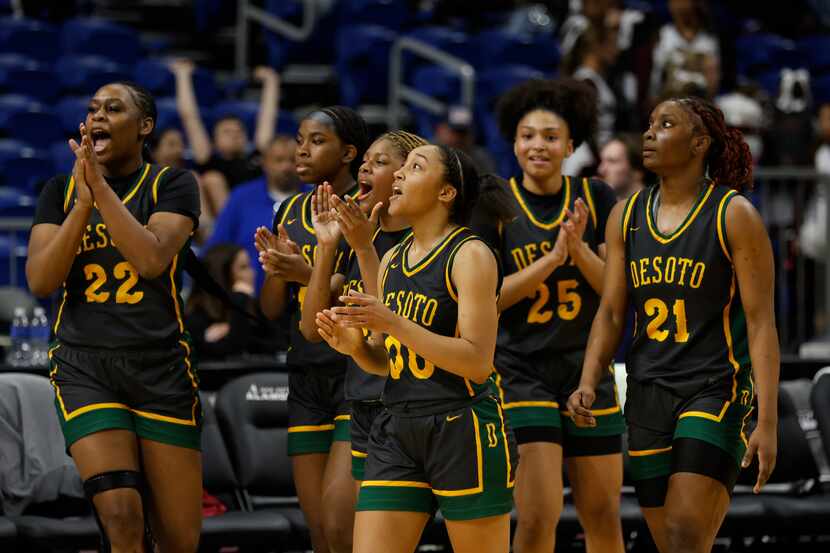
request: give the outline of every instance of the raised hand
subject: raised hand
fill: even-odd
[[[178,58],[169,62],[168,67],[174,74],[180,74],[190,76],[194,72],[195,68],[195,64],[191,60],[184,58]]]
[[[587,207],[582,199],[578,198],[575,203],[574,211],[566,210],[567,218],[561,226],[565,232],[567,239],[567,244],[569,251],[574,251],[575,248],[582,247],[583,237],[587,224],[590,215]]]
[[[348,355],[353,355],[357,350],[364,339],[362,331],[358,328],[350,328],[339,325],[335,322],[335,314],[330,310],[326,309],[318,313],[315,321],[317,325],[320,336],[327,342],[330,347],[343,354]]]
[[[272,68],[268,66],[257,66],[254,70],[253,75],[254,79],[259,82],[264,83],[269,80],[273,80],[279,83],[279,74]]]
[[[278,249],[278,237],[271,232],[267,227],[261,226],[256,229],[254,236],[254,244],[257,252],[261,253],[269,249]]]
[[[336,196],[332,196],[331,201],[335,210],[339,227],[349,246],[355,251],[372,247],[372,237],[378,226],[382,205],[379,201],[373,208],[368,218],[353,198],[348,197],[345,201]]]
[[[284,226],[280,224],[278,228],[275,247],[271,247],[259,252],[259,260],[265,272],[269,275],[275,276],[289,282],[297,282],[303,285],[307,285],[311,275],[311,267],[304,258],[298,245],[289,238]],[[258,230],[257,236],[262,235],[264,240],[272,240]],[[269,232],[270,236],[274,236]]]
[[[334,196],[333,189],[327,182],[317,187],[312,197],[312,223],[317,240],[318,245],[325,248],[336,248],[342,236],[338,223],[336,214],[331,205],[331,200]]]

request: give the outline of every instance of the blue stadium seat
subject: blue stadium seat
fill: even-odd
[[[298,42],[287,39],[270,31],[264,32],[268,58],[268,64],[280,71],[287,65],[300,63],[309,64],[326,64],[333,63],[334,57],[334,39],[337,28],[336,8],[325,14],[318,14],[311,37],[303,42]],[[289,21],[296,25],[301,24],[301,2],[286,2],[282,0],[266,0],[265,5],[266,11]]]
[[[259,106],[258,102],[250,101],[232,100],[218,103],[212,108],[210,116],[211,128],[215,122],[224,117],[231,116],[237,117],[243,122],[249,137],[255,132],[256,126],[257,115],[259,111]]]
[[[476,85],[476,102],[490,110],[498,98],[513,87],[532,79],[541,79],[549,76],[537,68],[525,65],[502,65],[481,71],[477,76]]]
[[[181,129],[182,126],[176,105],[176,99],[173,97],[169,97],[165,98],[156,98],[156,105],[158,114],[156,124],[156,132],[173,127]]]
[[[830,70],[830,36],[819,35],[802,38],[798,42],[798,50],[802,58],[812,73],[822,73]]]
[[[108,20],[96,18],[76,18],[66,21],[61,30],[61,47],[64,52],[79,55],[102,55],[116,62],[132,66],[138,59],[141,52],[141,46],[137,32],[127,27],[119,25]]]
[[[103,85],[116,81],[127,80],[131,77],[126,67],[120,65],[106,58],[98,56],[63,56],[56,62],[55,71],[61,87],[65,93],[92,95]]]
[[[42,105],[36,100],[28,96],[13,94],[7,95],[0,95],[0,130],[7,130],[7,122],[10,115],[18,111],[25,111],[35,109],[42,109]]]
[[[28,150],[33,149],[23,141],[16,139],[0,139],[0,165],[9,159],[13,159],[22,156]]]
[[[153,59],[143,59],[136,64],[133,76],[133,80],[146,88],[155,95],[171,96],[175,94],[175,78],[173,74],[169,69],[166,63]]]
[[[64,133],[68,135],[77,135],[79,124],[85,121],[88,109],[89,101],[89,97],[67,97],[61,99],[56,106],[56,111],[61,121]]]
[[[549,35],[520,35],[497,30],[483,32],[471,39],[473,56],[472,60],[477,69],[482,70],[508,64],[518,64],[530,66],[545,71],[553,71],[558,67],[561,57],[558,40]]]
[[[38,111],[32,110],[15,112],[9,117],[7,125],[12,132],[14,137],[36,147],[46,147],[64,138],[63,126],[61,120],[56,113],[46,110]]]
[[[211,106],[220,100],[220,94],[215,81],[213,73],[203,68],[197,68],[193,74],[193,85],[199,106]]]
[[[830,75],[825,75],[811,78],[811,86],[814,104],[819,105],[825,103],[830,103]]]
[[[386,28],[400,30],[410,15],[399,0],[340,0],[338,5],[340,25],[349,25],[355,23],[380,25]]]
[[[0,52],[22,54],[40,61],[49,62],[55,59],[59,54],[59,44],[57,30],[52,26],[44,22],[27,18],[17,18],[5,17],[0,19]]]
[[[56,174],[71,174],[76,158],[66,141],[62,141],[51,144],[49,148],[52,164]]]
[[[37,199],[18,190],[8,187],[0,187],[0,216],[5,217],[30,217],[34,215]]]
[[[278,115],[276,132],[279,134],[286,135],[292,137],[296,136],[299,126],[299,122],[296,116],[291,112],[285,111],[281,111]]]
[[[794,42],[777,35],[771,34],[758,33],[741,36],[736,41],[737,60],[738,74],[748,76],[756,75],[762,72],[785,67],[800,67],[802,64],[799,59],[798,51]]]
[[[468,35],[465,33],[449,27],[433,26],[430,26],[417,29],[407,34],[407,37],[419,40],[453,55],[466,60],[472,58],[472,50]]]
[[[33,59],[17,54],[1,54],[0,59],[0,90],[9,93],[29,96],[39,101],[50,102],[57,97],[59,90],[55,83],[54,75],[49,68]]]
[[[43,150],[27,149],[21,157],[13,158],[0,163],[0,175],[2,175],[2,184],[15,189],[21,192],[35,196],[42,182],[52,177],[55,173],[52,159],[48,151]]]
[[[340,28],[336,43],[337,58],[336,65],[339,81],[341,103],[354,107],[362,103],[385,103],[388,95],[389,52],[397,34],[390,29],[375,25],[360,25]]]

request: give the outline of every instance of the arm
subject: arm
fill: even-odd
[[[62,195],[58,195],[60,182],[52,180],[43,191],[39,199],[38,208],[28,246],[28,254],[26,264],[26,273],[28,285],[32,293],[38,297],[45,297],[59,288],[68,276],[80,245],[93,207],[92,196],[83,179],[83,173],[80,163],[76,163],[75,172],[75,185],[78,189],[77,198],[67,216],[63,219]]]
[[[386,377],[389,373],[389,363],[388,354],[385,348],[383,332],[372,332],[368,339],[364,339],[362,328],[338,324],[342,318],[329,309],[317,313],[316,320],[319,334],[335,350],[351,357],[365,372]],[[381,263],[377,274],[374,279],[377,283],[376,288],[381,289],[383,273],[395,249],[390,249],[385,255]]]
[[[562,228],[567,238],[568,251],[574,263],[591,286],[598,294],[602,295],[603,278],[605,266],[605,249],[604,244],[600,245],[599,254],[594,252],[582,238],[590,215],[586,206],[580,197],[575,203],[575,212],[567,211],[569,219],[562,224]]]
[[[504,311],[525,298],[534,295],[538,287],[560,266],[564,264],[567,258],[566,234],[560,230],[556,243],[553,249],[526,267],[504,278],[498,304],[499,311]]]
[[[188,60],[180,59],[171,63],[170,68],[174,75],[176,84],[176,102],[178,111],[187,136],[187,140],[193,154],[194,161],[199,165],[205,164],[210,158],[212,151],[211,141],[202,121],[192,81],[192,74],[194,70],[194,64]]]
[[[486,381],[492,371],[498,322],[498,314],[496,302],[497,270],[496,260],[488,247],[479,241],[472,241],[463,245],[457,253],[452,272],[452,279],[458,292],[458,337],[439,335],[393,312],[375,297],[353,292],[340,300],[353,305],[333,308],[339,324],[352,327],[366,327],[373,331],[394,336],[404,345],[443,369],[480,384]]]
[[[341,232],[354,253],[358,263],[365,293],[378,297],[377,276],[379,274],[380,262],[372,237],[379,225],[380,210],[384,204],[379,202],[373,208],[369,217],[365,215],[353,198],[348,198],[344,201],[332,194],[331,201],[336,211],[338,224]]]
[[[621,226],[621,219],[625,204],[619,203],[612,211],[606,227],[606,242],[608,250],[601,302],[593,322],[587,345],[579,387],[568,399],[568,410],[575,414],[574,421],[581,426],[594,426],[596,422],[589,410],[595,398],[595,390],[608,367],[618,346],[625,325],[625,312],[628,300],[625,267],[625,252]]]
[[[728,204],[726,210],[727,237],[737,278],[742,305],[745,313],[749,343],[749,349],[758,401],[758,425],[750,437],[749,446],[742,463],[745,468],[757,451],[759,459],[759,474],[754,490],[757,494],[770,476],[776,461],[778,416],[777,412],[780,359],[779,345],[774,312],[774,267],[771,245],[759,214],[744,197],[735,197]]]
[[[256,79],[263,83],[263,87],[258,115],[254,142],[256,147],[259,152],[264,153],[267,149],[273,139],[278,112],[279,102],[280,101],[279,90],[280,83],[278,74],[270,67],[261,66],[256,68],[254,75]]]

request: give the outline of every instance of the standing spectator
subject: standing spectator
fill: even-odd
[[[300,190],[300,184],[295,172],[294,157],[296,143],[293,138],[283,135],[278,135],[264,153],[262,160],[263,175],[233,189],[224,207],[216,220],[213,232],[207,243],[208,247],[221,243],[233,243],[245,248],[252,259],[258,259],[258,254],[254,245],[254,235],[258,227],[272,221],[277,210],[284,200]],[[265,276],[260,264],[255,262],[254,267],[256,274],[256,291],[261,288]]]
[[[616,194],[618,200],[625,200],[644,187],[644,169],[642,163],[642,149],[641,140],[637,135],[629,134],[621,134],[615,136],[603,146],[600,152],[600,164],[598,170],[598,177],[609,184]]]
[[[616,38],[616,33],[612,28],[604,27],[598,27],[591,25],[579,37],[565,64],[565,72],[570,74],[573,78],[585,81],[595,88],[597,93],[598,109],[598,129],[595,138],[598,143],[604,143],[610,140],[616,129],[616,114],[618,106],[617,95],[608,79],[608,71],[615,62],[618,52]]]
[[[489,153],[484,149],[476,145],[473,124],[473,115],[467,107],[458,105],[448,107],[445,119],[439,122],[436,126],[433,140],[437,143],[461,150],[470,156],[480,173],[495,173],[496,169],[495,163]]]
[[[651,98],[658,98],[663,92],[666,84],[670,84],[678,80],[695,82],[708,92],[713,88],[717,90],[720,54],[718,40],[709,28],[706,0],[669,0],[668,4],[673,22],[663,26],[660,31],[658,42],[654,48],[650,88]]]
[[[180,59],[171,63],[170,67],[176,78],[177,107],[193,154],[193,159],[202,177],[200,187],[210,214],[215,217],[223,207],[230,189],[241,183],[257,177],[262,173],[257,158],[269,145],[273,137],[279,104],[279,76],[272,68],[262,66],[255,69],[254,78],[263,84],[253,149],[250,145],[243,121],[232,116],[222,118],[214,123],[212,142],[201,117],[191,76],[196,66],[189,60]]]
[[[825,264],[827,255],[826,233],[827,217],[827,199],[824,182],[820,181],[817,186],[814,198],[810,203],[799,233],[799,243],[802,252],[812,259]],[[815,154],[815,170],[830,179],[830,103],[825,103],[820,106],[818,113],[818,123],[820,144]]]

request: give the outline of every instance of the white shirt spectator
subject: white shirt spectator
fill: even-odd
[[[719,59],[719,45],[717,39],[712,35],[704,31],[700,31],[690,40],[686,39],[673,24],[667,24],[661,28],[658,42],[653,53],[653,63],[650,84],[650,92],[653,97],[658,97],[661,93],[665,69],[676,53],[681,52],[710,55]]]

